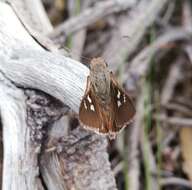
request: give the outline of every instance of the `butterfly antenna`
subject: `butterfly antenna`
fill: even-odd
[[[65,47],[60,48],[61,51],[62,49],[66,51],[66,53],[68,53],[70,57],[73,57],[73,55],[72,55],[73,53],[71,52],[71,49],[65,46]],[[87,60],[85,61],[86,64],[89,64],[91,60],[92,59],[85,56],[80,55],[80,58],[84,60]],[[84,62],[84,61],[83,61]]]

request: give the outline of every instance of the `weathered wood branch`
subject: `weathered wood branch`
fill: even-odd
[[[112,60],[110,62],[112,69],[116,63],[122,64],[125,60],[126,59],[125,54],[127,57],[129,56],[135,51],[141,41],[142,38],[146,32],[148,27],[152,25],[161,11],[168,1],[166,0],[156,0],[148,1],[144,0],[139,2],[136,7],[129,12],[130,13],[126,15],[119,19],[119,24],[118,31],[115,30],[114,33],[113,37],[108,44],[106,49],[103,54],[103,56],[108,60]],[[111,55],[113,55],[114,53],[112,52],[115,52],[115,56],[114,54],[113,59],[110,59]],[[128,38],[122,38],[126,36]],[[116,48],[114,51],[114,47]],[[115,47],[119,47],[118,49]]]
[[[31,142],[29,133],[31,128],[27,124],[28,120],[26,112],[27,107],[25,103],[26,98],[22,92],[22,88],[31,88],[35,90],[40,90],[58,99],[62,102],[70,107],[76,112],[78,112],[80,101],[85,89],[87,76],[89,72],[88,68],[76,61],[58,54],[45,51],[27,32],[20,22],[10,6],[0,1],[0,71],[14,88],[9,90],[9,86],[2,85],[0,94],[1,96],[0,105],[3,128],[7,128],[4,132],[4,159],[3,190],[8,189],[43,189],[38,177],[38,167],[40,167],[42,176],[47,189],[53,189],[51,184],[55,184],[54,189],[68,189],[72,189],[71,181],[66,179],[73,179],[75,183],[73,186],[79,189],[103,189],[116,189],[113,175],[111,171],[106,150],[106,139],[97,135],[93,135],[89,132],[78,129],[71,132],[68,137],[65,137],[61,147],[63,151],[60,153],[57,151],[51,153],[53,157],[46,153],[40,152],[42,156],[41,165],[37,165],[37,150]],[[54,181],[55,178],[46,178],[47,175],[54,177],[50,174],[62,174],[62,178],[67,182],[63,187],[63,181]],[[78,150],[72,157],[76,160],[71,160],[68,148]],[[52,167],[52,172],[49,168],[56,163],[61,167]],[[84,134],[88,134],[90,138],[84,139]],[[58,142],[61,136],[53,138]],[[77,173],[84,170],[84,174]],[[48,147],[45,141],[44,148]],[[58,129],[63,129],[61,124]],[[82,143],[73,143],[78,141]],[[52,146],[54,144],[48,143]],[[48,173],[43,171],[49,171]],[[16,88],[21,87],[21,89]]]
[[[47,146],[44,153],[41,158],[41,173],[43,176],[45,183],[49,185],[50,189],[56,189],[60,190],[65,189],[82,189],[101,190],[105,189],[110,190],[115,190],[116,188],[115,182],[113,176],[111,172],[110,165],[108,161],[108,154],[104,153],[106,149],[107,143],[106,139],[102,137],[85,130],[78,128],[72,131],[66,136],[60,137],[63,131],[59,130],[55,130],[56,127],[60,129],[65,128],[64,122],[60,122],[59,126],[55,126],[49,136]],[[57,132],[60,131],[60,134]]]
[[[28,189],[43,189],[39,179],[39,171],[37,155],[40,148],[32,143],[30,139],[30,129],[27,125],[26,114],[26,98],[22,91],[17,88],[4,78],[4,77],[1,73],[0,78],[0,104],[1,118],[3,129],[3,143],[4,147],[3,172],[3,180],[2,189],[4,190],[11,189],[9,190]]]
[[[179,41],[184,40],[188,40],[191,38],[192,34],[192,29],[178,28],[175,27],[166,32],[160,36],[152,43],[147,47],[144,49],[132,60],[129,72],[140,77],[143,75],[145,75],[149,65],[151,59],[155,54],[159,50],[164,48],[161,47],[165,46],[170,43]],[[165,48],[163,49],[165,49],[164,51],[167,49]]]
[[[41,0],[34,0],[36,1],[30,0],[6,0],[12,7],[19,18],[20,19],[21,19],[26,28],[32,28],[37,32],[39,32],[45,34],[52,31],[53,29],[52,25],[51,24],[45,11]]]
[[[0,71],[7,74],[6,75],[8,78],[19,86],[22,86],[26,88],[32,88],[41,90],[55,97],[71,107],[74,111],[78,112],[78,108],[85,89],[86,84],[86,80],[89,70],[85,66],[78,62],[69,58],[62,56],[58,54],[54,54],[43,50],[29,35],[25,30],[22,25],[17,19],[15,15],[11,9],[8,5],[2,4],[0,7],[0,24],[1,28],[0,39],[0,57],[5,63],[0,62]],[[8,19],[11,22],[7,22]]]
[[[49,36],[50,38],[55,40],[56,41],[63,41],[66,36],[79,30],[85,27],[110,14],[124,10],[125,10],[133,6],[136,2],[135,0],[117,0],[119,1],[113,0],[106,0],[108,1],[99,2],[92,8],[87,9],[79,15],[70,19],[66,22],[60,25],[53,31],[49,34]]]

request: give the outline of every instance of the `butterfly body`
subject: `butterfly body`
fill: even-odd
[[[92,87],[93,85],[93,92],[97,98],[100,103],[104,103],[105,104],[110,101],[111,97],[110,96],[110,73],[107,68],[107,66],[103,60],[102,58],[96,58],[98,59],[94,59],[91,61],[90,70],[90,82]]]
[[[110,138],[114,138],[118,132],[130,122],[133,117],[135,113],[135,109],[130,98],[118,84],[115,79],[112,73],[108,71],[107,65],[102,58],[95,58],[91,60],[90,71],[90,75],[87,80],[87,86],[85,94],[81,102],[79,113],[79,118],[84,127],[85,127],[99,133],[108,135]]]

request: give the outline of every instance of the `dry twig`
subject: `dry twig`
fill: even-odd
[[[109,0],[107,1],[99,2],[92,8],[87,9],[79,15],[70,19],[64,23],[55,28],[54,31],[49,34],[49,37],[55,41],[59,43],[65,42],[64,41],[66,36],[75,32],[89,25],[106,16],[115,12],[119,12],[120,11],[125,10],[130,7],[135,3],[133,0],[123,0],[117,1],[113,0]]]

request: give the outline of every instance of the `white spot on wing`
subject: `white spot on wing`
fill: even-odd
[[[87,98],[90,104],[91,102],[92,104],[92,101],[89,95],[88,94]]]
[[[120,91],[118,90],[117,98],[120,99],[120,95],[121,95]]]
[[[117,104],[119,108],[121,105],[121,103],[118,99]]]
[[[90,106],[90,110],[95,111],[94,106],[92,103]]]

